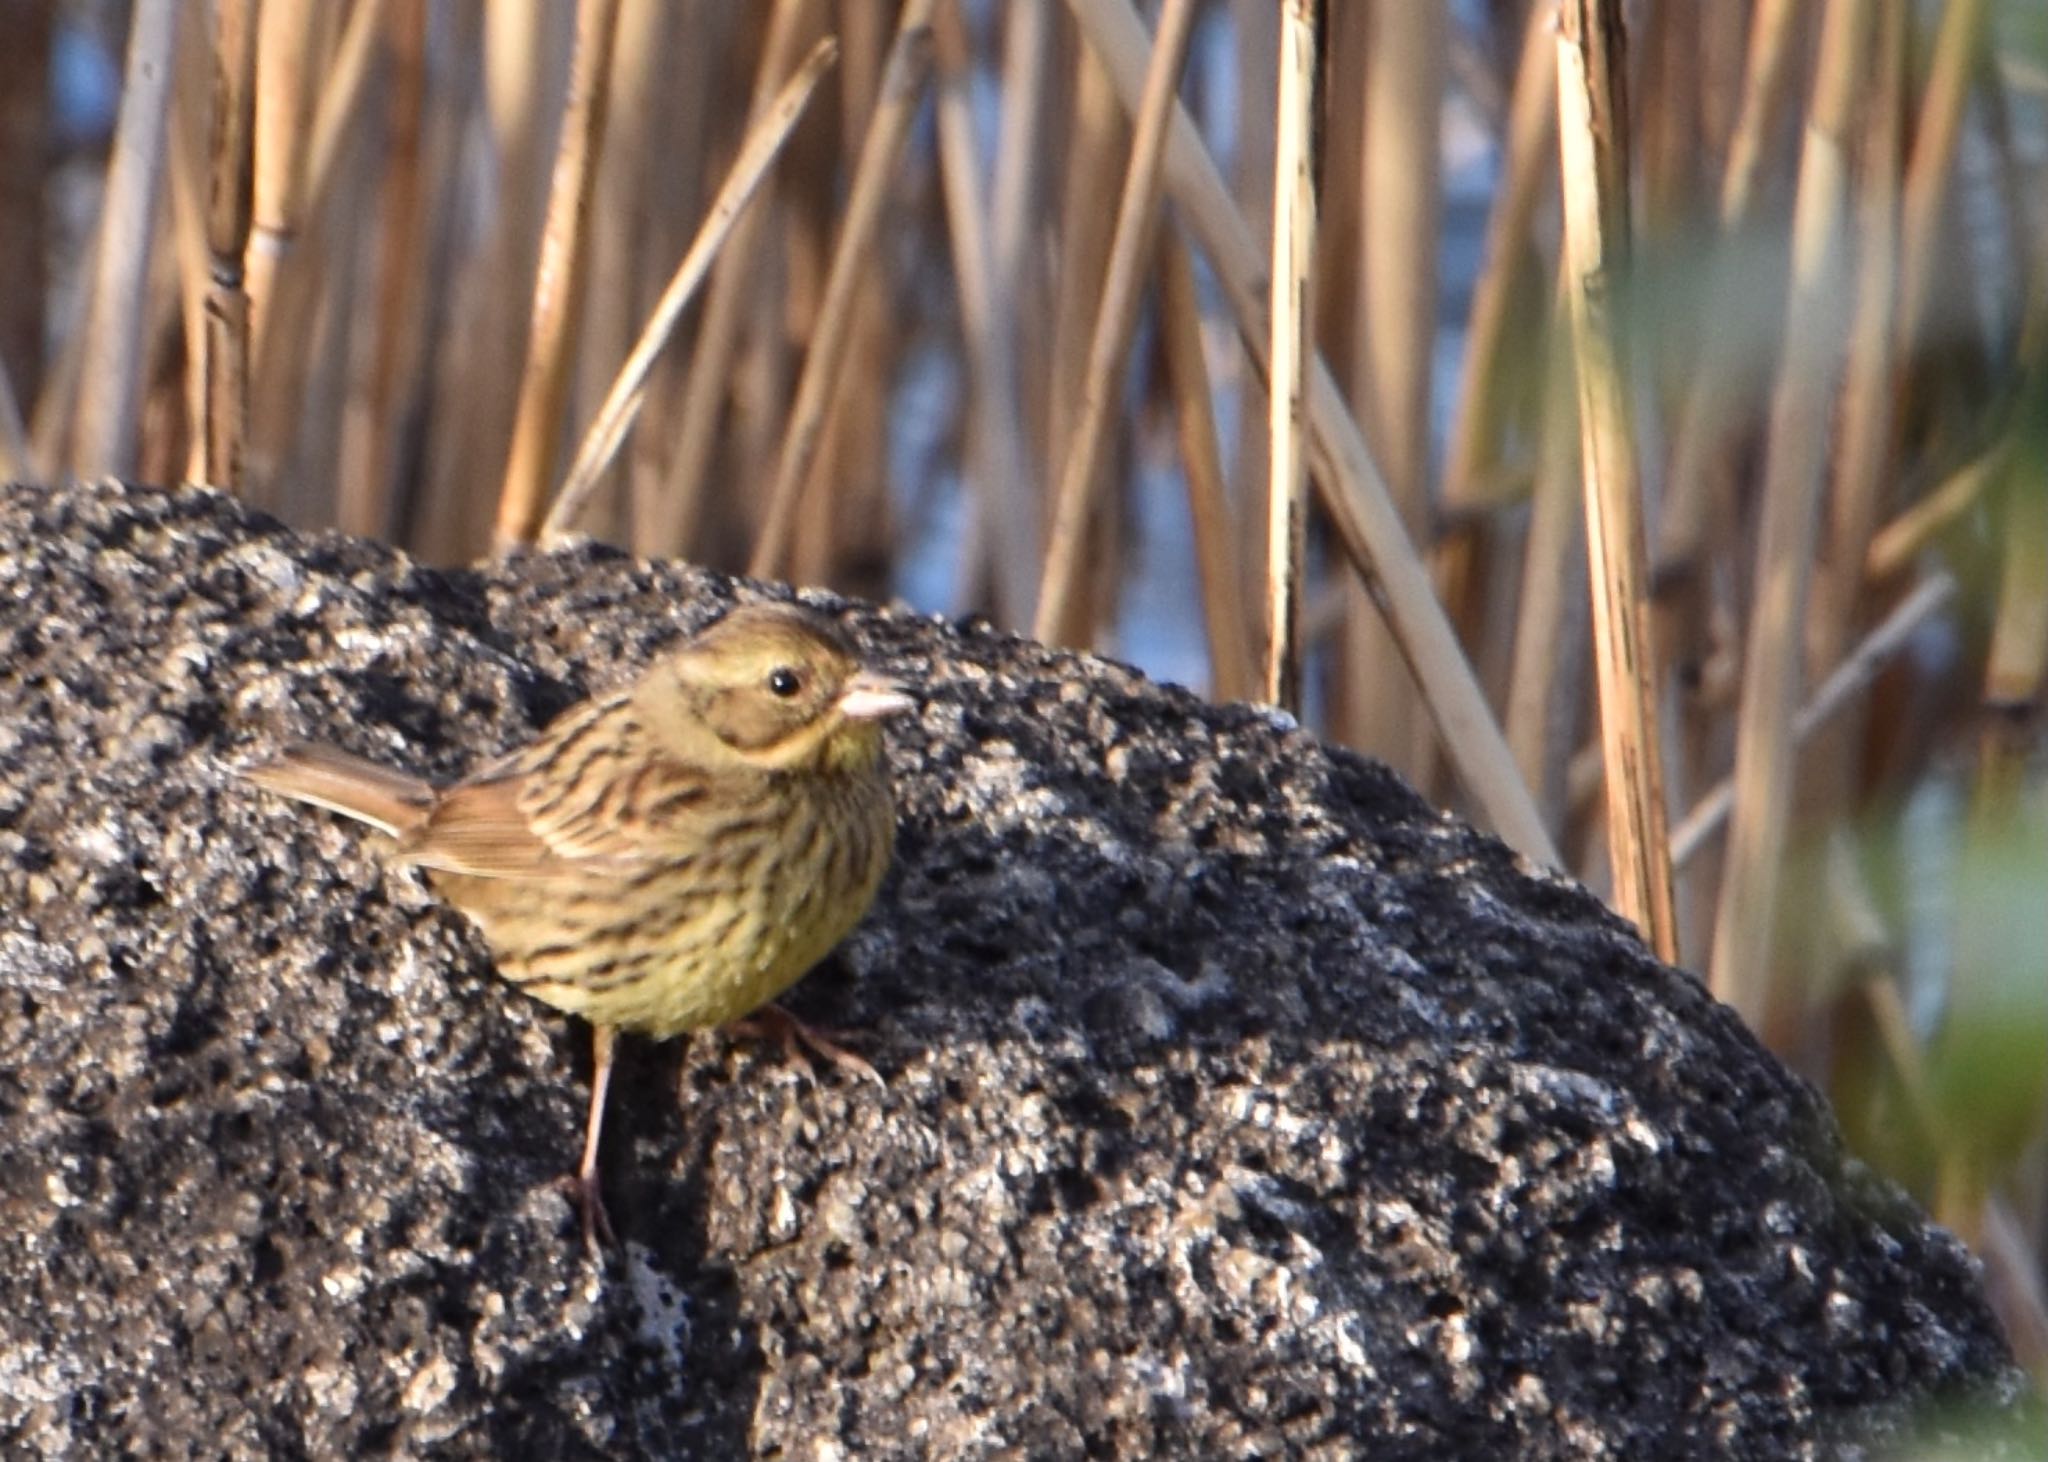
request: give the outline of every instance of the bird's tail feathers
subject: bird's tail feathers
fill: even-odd
[[[368,824],[399,838],[423,825],[432,808],[436,791],[429,782],[323,743],[298,743],[269,761],[243,770],[240,775],[259,786],[297,800],[324,807]]]

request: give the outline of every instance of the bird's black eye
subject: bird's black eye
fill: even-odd
[[[776,696],[785,699],[796,695],[801,687],[800,676],[789,667],[784,666],[773,669],[767,679],[768,689]]]

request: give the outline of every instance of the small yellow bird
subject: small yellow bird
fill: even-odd
[[[566,711],[536,740],[443,788],[326,745],[303,744],[244,774],[264,788],[365,821],[396,839],[395,859],[427,870],[434,887],[480,926],[503,976],[553,1007],[584,1016],[594,1027],[595,1074],[578,1187],[587,1243],[610,1231],[599,1191],[597,1153],[616,1034],[622,1029],[661,1038],[738,1021],[772,1002],[834,947],[869,909],[892,855],[896,819],[882,752],[881,721],[914,705],[903,687],[867,668],[837,626],[795,605],[744,605],[650,667],[635,683]],[[776,1011],[780,1024],[826,1054],[866,1066]]]

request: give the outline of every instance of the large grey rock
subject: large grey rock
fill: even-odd
[[[1388,773],[1247,707],[1214,708],[1113,664],[849,604],[850,623],[929,695],[892,741],[903,806],[900,863],[867,925],[794,1001],[810,1017],[856,1032],[888,1083],[805,1082],[772,1047],[627,1044],[605,1162],[623,1253],[591,1266],[555,1178],[574,1162],[588,1074],[585,1030],[496,981],[477,936],[349,824],[251,791],[227,767],[290,736],[321,735],[426,772],[453,775],[755,588],[589,549],[447,574],[354,540],[296,537],[218,495],[85,488],[0,494],[0,1451],[13,1455],[900,1457],[1795,1456],[1855,1447],[1930,1396],[2012,1394],[2013,1373],[1965,1252],[1843,1155],[1831,1118],[1691,977],[1662,968],[1589,896],[1427,808]]]

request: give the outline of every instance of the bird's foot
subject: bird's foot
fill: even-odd
[[[808,1079],[816,1084],[816,1071],[810,1056],[815,1054],[852,1075],[863,1078],[885,1088],[886,1084],[874,1065],[842,1043],[845,1033],[810,1025],[800,1020],[778,1004],[770,1004],[726,1028],[732,1033],[759,1039],[774,1039],[782,1045],[786,1055],[794,1058]]]
[[[585,1247],[593,1259],[601,1259],[604,1247],[617,1248],[618,1241],[603,1200],[598,1173],[593,1169],[562,1175],[557,1181],[580,1210]]]

